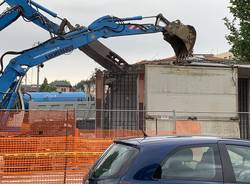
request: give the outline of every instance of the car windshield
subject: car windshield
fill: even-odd
[[[133,147],[120,144],[113,144],[110,148],[105,154],[97,163],[94,167],[91,174],[91,177],[95,179],[104,179],[117,178],[121,176],[126,172],[132,161],[138,153],[138,149],[137,149]]]

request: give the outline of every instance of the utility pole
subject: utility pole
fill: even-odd
[[[40,74],[40,65],[38,65],[37,68],[37,92],[39,92],[39,88]]]

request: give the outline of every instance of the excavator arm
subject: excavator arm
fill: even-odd
[[[163,33],[164,38],[167,37],[171,37],[172,32],[169,27],[172,24],[165,20],[160,16],[155,17],[157,18],[156,24],[134,24],[129,21],[138,21],[144,18],[140,16],[128,18],[119,18],[111,16],[105,16],[98,19],[91,24],[87,27],[80,27],[77,29],[60,36],[54,37],[47,41],[33,48],[19,52],[8,52],[2,56],[0,61],[2,65],[4,55],[10,54],[20,54],[20,55],[12,59],[7,66],[4,71],[2,69],[0,72],[2,73],[0,77],[0,104],[2,108],[7,109],[11,109],[14,105],[18,96],[18,90],[20,86],[20,82],[30,68],[36,66],[41,65],[45,62],[51,59],[72,51],[75,49],[81,48],[91,43],[96,41],[101,38],[106,38],[124,36],[129,36],[142,34]],[[187,49],[181,50],[183,51],[178,51],[181,57],[187,57],[190,53]],[[161,21],[165,22],[165,26],[159,26]],[[174,29],[178,29],[178,27]]]
[[[37,25],[49,32],[53,37],[53,35],[60,36],[65,34],[64,28],[67,27],[72,31],[76,30],[78,26],[76,27],[72,26],[68,20],[60,18],[56,13],[39,4],[32,0],[4,0],[0,5],[6,3],[11,7],[0,16],[0,31],[6,27],[16,20],[17,18],[21,16],[28,21],[32,22]],[[170,22],[160,14],[161,15],[156,16],[156,26],[160,22],[164,22],[167,26],[165,27],[167,31],[165,31],[164,38],[166,41],[170,43],[174,50],[177,57],[177,61],[183,60],[186,57],[191,54],[195,42],[196,36],[195,30],[192,26],[188,26],[184,25],[179,21]],[[97,40],[78,48],[106,69],[112,71],[120,72],[124,72],[129,65],[124,59],[107,47]],[[55,23],[48,18],[43,14],[41,12],[45,13],[55,18],[61,19],[61,24],[59,25]],[[104,19],[99,19],[96,23],[99,21],[105,22],[105,16]],[[136,17],[140,19],[143,17]]]
[[[1,14],[0,15],[0,31],[2,30],[18,19],[21,15],[21,9],[19,7],[15,6],[16,7],[12,7],[12,8],[5,11]]]
[[[21,16],[27,21],[32,22],[37,25],[53,34],[57,35],[61,34],[60,31],[60,26],[55,23],[51,21],[38,10],[40,10],[48,14],[53,17],[58,18],[57,14],[53,12],[33,1],[29,0],[4,0],[0,5],[6,4],[10,5],[9,6],[5,11],[4,13],[0,15],[0,30],[2,30],[19,18]]]
[[[4,0],[0,5],[0,6],[4,4],[8,4],[9,6],[5,12],[0,15],[0,31],[7,27],[21,16],[27,21],[32,22],[43,29],[49,32],[51,36],[59,36],[65,34],[64,27],[68,27],[70,31],[77,29],[76,27],[72,26],[70,22],[67,19],[58,17],[57,13],[56,13],[33,1],[27,0]],[[111,71],[122,72],[129,64],[121,57],[113,51],[97,40],[79,48],[83,52],[90,57],[99,64],[106,69]],[[59,18],[61,22],[60,24],[55,23],[42,13],[47,14],[55,18]]]

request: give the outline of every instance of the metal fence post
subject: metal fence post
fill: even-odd
[[[176,133],[176,120],[177,122],[176,117],[176,112],[177,111],[173,110],[173,121],[175,129],[175,135]]]
[[[68,110],[67,108],[66,115],[66,126],[65,137],[66,135],[65,144],[65,159],[64,174],[64,182],[62,183],[66,184],[67,180],[67,169],[68,159],[66,153],[68,150],[68,132],[69,134],[68,129],[68,125],[69,121],[68,114]]]
[[[156,118],[156,137],[158,134],[158,118]]]

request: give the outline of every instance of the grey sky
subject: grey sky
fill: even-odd
[[[159,13],[163,13],[165,17],[171,20],[179,19],[185,24],[193,25],[197,31],[197,41],[194,49],[195,53],[218,53],[227,51],[229,47],[225,38],[227,32],[222,19],[226,16],[230,16],[228,9],[229,0],[137,0],[133,1],[123,0],[91,0],[93,1],[85,0],[35,0],[48,8],[58,13],[60,17],[65,17],[74,24],[88,25],[96,19],[107,14],[121,17],[125,17],[141,15],[143,16],[156,15]],[[171,47],[163,40],[161,34],[147,35],[115,38],[104,40],[100,40],[115,51],[124,58],[131,64],[144,59],[150,60],[169,57],[174,54]],[[76,50],[72,54],[61,56],[46,63],[41,72],[41,83],[45,76],[50,81],[57,79],[63,79],[70,80],[73,84],[90,76],[95,67],[101,67],[81,52]],[[26,23],[21,19],[2,31],[0,35],[1,45],[0,55],[9,50],[21,50],[32,47],[37,42],[42,42],[49,38],[48,33],[35,26],[31,23]],[[36,82],[36,70],[34,69],[29,72],[28,82]]]

